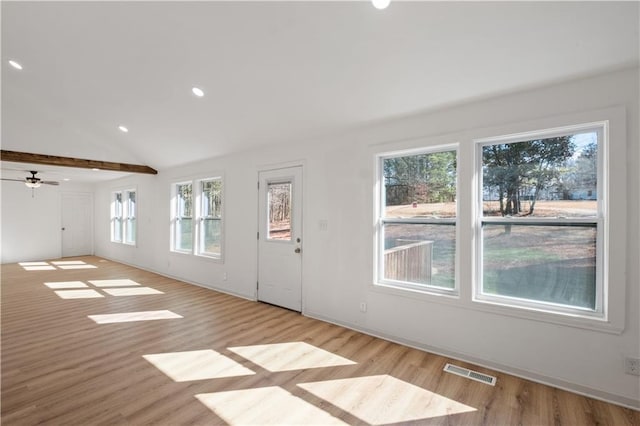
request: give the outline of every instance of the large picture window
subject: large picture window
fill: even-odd
[[[216,177],[177,183],[172,187],[174,192],[172,251],[218,259],[222,258],[223,228],[222,222],[223,216],[223,203],[222,178]]]
[[[131,245],[136,245],[136,191],[133,189],[117,191],[112,193],[111,204],[111,241]]]
[[[457,291],[455,275],[456,229],[457,210],[456,205],[457,157],[455,149],[447,147],[439,150],[414,153],[393,153],[379,157],[378,172],[379,187],[378,226],[378,284],[420,291],[451,294]]]
[[[479,200],[477,234],[479,263],[476,299],[551,311],[576,313],[599,316],[603,314],[603,259],[602,241],[605,217],[605,200],[602,188],[604,136],[603,125],[575,127],[478,142]]]

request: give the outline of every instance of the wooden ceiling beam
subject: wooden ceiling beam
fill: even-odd
[[[106,170],[131,173],[153,174],[154,175],[158,173],[155,169],[145,165],[130,164],[74,158],[13,151],[4,150],[0,150],[0,160],[5,161],[39,164],[68,167]]]

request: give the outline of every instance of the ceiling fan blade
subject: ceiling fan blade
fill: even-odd
[[[59,182],[55,181],[42,181],[39,183],[47,185],[55,185],[55,186],[59,185]]]
[[[16,179],[6,178],[2,178],[0,179],[6,181],[10,181],[23,182],[24,184],[25,180],[23,179]]]

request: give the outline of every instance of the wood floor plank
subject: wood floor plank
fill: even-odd
[[[4,425],[144,425],[233,424],[245,418],[259,424],[270,419],[302,419],[321,412],[325,419],[348,424],[483,425],[511,424],[534,425],[640,425],[639,412],[461,362],[456,364],[498,377],[495,387],[442,372],[444,365],[452,360],[379,339],[332,324],[307,318],[291,311],[238,298],[88,255],[74,259],[97,268],[27,271],[18,264],[2,265],[2,361],[1,420]],[[203,351],[253,374],[204,378],[200,380],[178,381],[172,371],[189,371],[188,378],[199,377],[198,365],[180,361],[191,351]],[[143,311],[171,311],[183,318],[98,324],[89,316]],[[90,283],[91,280],[128,279],[163,294],[115,296]],[[302,358],[338,360],[337,355],[353,363],[322,364],[282,371],[281,348],[300,348]],[[43,283],[57,283],[79,281],[103,297],[64,299]],[[255,360],[237,348],[265,345]],[[150,354],[163,355],[167,363],[161,368],[153,363]],[[277,397],[284,405],[270,406],[265,402]],[[84,293],[61,293],[66,297]]]

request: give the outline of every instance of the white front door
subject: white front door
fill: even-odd
[[[92,242],[93,231],[92,227],[93,211],[92,195],[89,193],[61,193],[61,202],[62,210],[61,215],[62,223],[61,227],[62,231],[62,257],[89,255],[93,254],[93,246]]]
[[[302,311],[302,166],[259,172],[259,195],[258,274],[258,300],[297,311]]]

